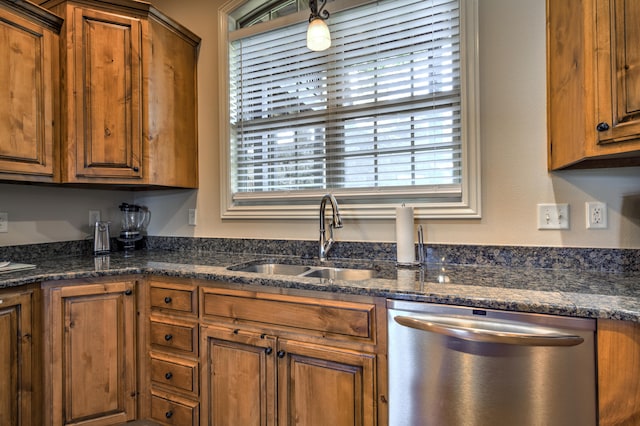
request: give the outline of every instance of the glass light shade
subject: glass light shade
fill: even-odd
[[[307,31],[307,47],[313,51],[322,51],[328,49],[331,45],[331,38],[328,26],[323,19],[317,18],[310,21]]]

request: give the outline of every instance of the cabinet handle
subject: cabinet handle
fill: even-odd
[[[130,289],[126,289],[128,290],[125,290],[124,294],[128,296],[133,294],[133,291]]]
[[[166,341],[170,341],[172,339],[172,335],[170,334],[166,334],[164,337],[164,338]]]
[[[168,380],[170,380],[172,378],[172,374],[171,372],[167,372],[165,375],[165,379]]]
[[[280,358],[283,358],[285,355],[285,351],[281,350],[277,352],[277,356]]]
[[[600,122],[596,127],[597,131],[601,132],[609,130],[610,127],[608,123],[604,122]]]
[[[170,304],[172,302],[172,298],[167,296],[167,297],[164,298],[164,302],[167,304]]]
[[[173,412],[171,410],[166,412],[165,413],[165,417],[168,419],[172,417],[173,416]]]
[[[134,172],[138,172],[139,171],[139,167],[137,166],[135,166],[132,168]]]
[[[270,355],[273,351],[274,350],[270,347],[268,347],[265,349],[265,353],[268,355]]]

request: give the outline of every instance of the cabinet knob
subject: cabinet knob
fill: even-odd
[[[280,358],[283,358],[285,355],[285,351],[281,350],[277,352],[277,356]]]
[[[138,172],[139,171],[139,167],[137,166],[135,166],[131,169],[135,172]]]
[[[125,290],[124,294],[128,296],[133,294],[133,291],[130,289],[126,289],[128,290]]]
[[[272,353],[273,351],[274,350],[270,347],[268,347],[265,349],[265,353],[268,355]]]
[[[164,298],[164,302],[167,304],[170,304],[172,302],[172,298],[167,296],[167,297]]]
[[[165,417],[168,419],[172,417],[173,416],[173,412],[171,410],[166,412],[165,413]]]
[[[166,334],[164,337],[164,338],[166,341],[170,341],[172,339],[172,335],[170,334]]]
[[[170,380],[172,378],[172,374],[171,372],[167,372],[165,375],[165,379],[168,380]]]
[[[609,130],[610,127],[608,123],[604,122],[600,122],[596,127],[597,131],[601,132]]]

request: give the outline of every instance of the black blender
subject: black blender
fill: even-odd
[[[119,206],[122,214],[121,223],[121,231],[119,237],[117,238],[126,254],[132,251],[143,247],[144,228],[145,228],[149,221],[150,217],[150,213],[148,208],[133,204],[123,203]]]

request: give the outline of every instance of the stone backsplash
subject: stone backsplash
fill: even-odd
[[[459,265],[468,265],[541,268],[546,269],[589,270],[608,272],[633,272],[640,271],[640,249],[575,248],[562,247],[496,246],[429,244],[425,246],[427,263],[443,263]],[[148,236],[145,242],[147,250],[174,251],[189,253],[216,252],[299,256],[309,258],[317,257],[318,241],[242,239],[171,237]],[[7,259],[23,262],[35,262],[39,259],[74,256],[85,256],[92,255],[92,241],[88,240],[74,241],[0,247],[0,260]],[[396,254],[396,243],[348,242],[338,241],[332,249],[329,257],[339,258],[394,261]],[[118,247],[114,240],[111,247]]]

